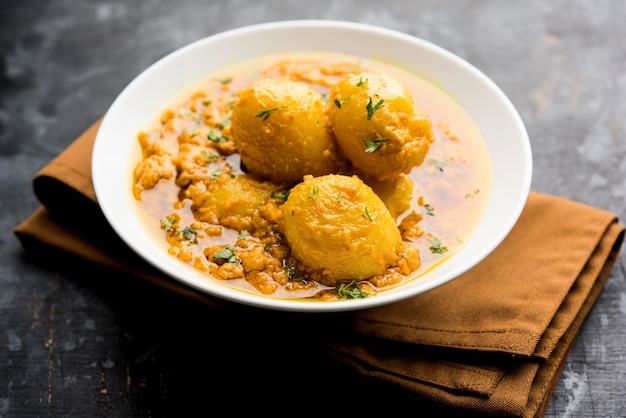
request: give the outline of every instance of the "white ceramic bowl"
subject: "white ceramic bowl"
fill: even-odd
[[[104,214],[116,232],[137,254],[168,275],[193,288],[224,299],[258,307],[287,311],[321,312],[354,310],[384,305],[423,293],[456,278],[480,262],[498,246],[514,226],[526,202],[531,185],[532,159],[530,145],[526,130],[514,107],[500,89],[480,71],[457,56],[433,44],[403,33],[364,24],[333,21],[304,20],[269,23],[240,28],[211,36],[188,45],[164,57],[143,72],[126,87],[108,110],[98,133],[93,152],[93,182],[98,200]],[[311,302],[270,298],[232,289],[204,276],[163,251],[163,247],[145,229],[137,218],[136,203],[131,193],[132,170],[141,153],[135,136],[155,114],[155,107],[164,103],[183,87],[224,66],[261,55],[287,51],[306,51],[310,50],[336,52],[385,60],[415,70],[437,84],[453,96],[472,117],[481,131],[491,156],[493,169],[493,188],[483,221],[461,250],[444,263],[415,280],[372,297],[333,302]]]

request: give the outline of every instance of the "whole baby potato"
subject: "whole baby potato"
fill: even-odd
[[[234,176],[225,174],[211,180],[204,191],[200,187],[197,193],[195,187],[190,188],[188,195],[192,198],[195,215],[198,220],[215,224],[220,224],[226,227],[240,231],[245,230],[253,232],[252,218],[256,210],[265,203],[272,193],[279,191],[279,186],[266,182],[261,182],[250,176],[245,174]]]
[[[344,280],[361,280],[382,274],[399,260],[398,252],[402,244],[402,239],[394,221],[381,199],[357,176],[331,174],[318,177],[306,176],[303,182],[293,187],[286,202],[281,207],[283,216],[280,227],[294,257],[302,263],[307,271],[321,274],[321,282],[328,285],[335,285]]]
[[[360,171],[381,180],[392,178],[402,173],[408,173],[415,167],[421,165],[434,139],[431,121],[423,112],[415,107],[410,91],[396,78],[384,72],[367,70],[348,74],[336,83],[330,90],[328,109],[331,127],[339,147],[348,160]]]
[[[408,174],[401,174],[393,178],[386,180],[370,179],[362,177],[363,181],[370,186],[383,202],[388,209],[392,217],[396,219],[411,207],[411,201],[413,197],[413,180]]]
[[[231,121],[232,137],[242,160],[249,173],[263,179],[279,182],[301,182],[304,175],[322,175],[334,172],[337,168],[336,145],[328,124],[326,105],[320,94],[303,83],[288,80],[267,78],[255,82],[242,90],[232,112]]]

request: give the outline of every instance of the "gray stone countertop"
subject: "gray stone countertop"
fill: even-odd
[[[222,376],[210,386],[224,391],[265,390],[276,408],[281,404],[268,394],[279,388],[257,387],[259,379],[240,379],[247,371],[245,365],[230,365],[232,373],[200,366],[202,356],[219,356],[220,341],[208,341],[196,332],[204,326],[193,309],[165,297],[121,304],[115,290],[62,276],[26,260],[12,230],[40,205],[32,193],[31,180],[34,174],[107,110],[118,93],[140,72],[162,56],[190,42],[221,31],[254,23],[290,19],[334,19],[369,23],[411,34],[442,46],[475,65],[498,84],[519,111],[531,138],[534,160],[532,190],[566,197],[616,213],[622,221],[626,214],[626,2],[611,0],[456,1],[452,0],[402,1],[343,0],[306,2],[292,1],[121,1],[24,0],[4,3],[0,11],[0,380],[0,417],[29,416],[179,416],[187,400],[193,399],[208,412],[215,393],[184,383],[190,379],[208,383],[216,376]],[[550,417],[626,417],[626,260],[623,249],[604,289],[584,323],[570,353],[545,416]],[[45,342],[54,338],[63,342],[53,354]],[[55,322],[56,328],[37,326],[40,321]],[[287,386],[287,394],[298,389]]]

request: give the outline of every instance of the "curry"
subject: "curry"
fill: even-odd
[[[270,297],[327,300],[369,297],[414,279],[453,255],[471,235],[482,216],[489,197],[491,180],[489,157],[477,126],[453,98],[421,76],[384,62],[345,55],[314,52],[270,55],[223,69],[180,92],[138,136],[143,156],[134,168],[132,190],[147,226],[164,245],[165,252],[225,285]]]

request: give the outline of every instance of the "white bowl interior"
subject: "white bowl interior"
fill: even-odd
[[[197,41],[170,54],[155,63],[133,80],[116,99],[103,119],[94,147],[92,166],[93,183],[99,203],[106,218],[121,238],[145,260],[170,276],[194,288],[225,299],[259,307],[289,311],[323,312],[352,310],[384,305],[416,295],[441,285],[459,276],[482,260],[498,246],[516,223],[527,199],[531,184],[532,160],[529,138],[517,111],[500,89],[483,73],[457,56],[433,44],[405,34],[382,28],[350,22],[305,20],[268,23],[232,30]],[[481,131],[492,159],[493,187],[484,220],[461,250],[444,263],[415,280],[370,298],[331,302],[314,302],[268,298],[235,290],[208,279],[196,270],[164,252],[162,245],[149,234],[137,219],[136,203],[131,193],[132,169],[141,154],[135,136],[155,114],[158,106],[166,102],[191,83],[222,67],[262,55],[290,51],[311,51],[337,52],[378,59],[415,70],[451,94],[465,109],[474,120]]]

